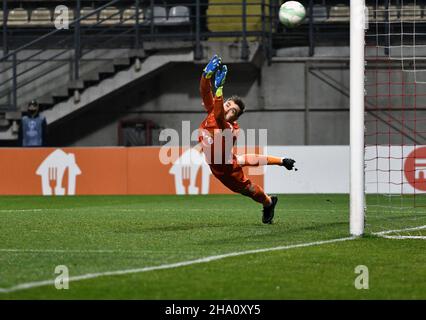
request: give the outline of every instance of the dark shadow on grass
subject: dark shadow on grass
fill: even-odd
[[[193,223],[189,224],[185,224],[167,225],[145,228],[142,227],[140,230],[142,232],[146,231],[151,232],[156,232],[154,231],[162,232],[166,232],[185,231],[199,229],[212,228],[216,228],[225,227],[228,225],[224,224],[216,224],[196,223]]]
[[[271,225],[257,225],[261,228],[268,228],[269,232],[266,234],[249,234],[242,236],[237,236],[211,240],[202,241],[198,242],[202,245],[221,244],[225,242],[234,242],[239,243],[242,239],[246,242],[261,242],[267,244],[272,240],[290,240],[292,235],[303,235],[306,231],[308,236],[312,235],[312,230],[316,234],[320,234],[327,230],[328,232],[335,231],[339,231],[341,226],[348,227],[348,222],[332,222],[330,223],[322,223],[305,226],[297,228],[293,228],[290,226],[284,226],[284,228],[276,227],[281,225],[278,223]]]

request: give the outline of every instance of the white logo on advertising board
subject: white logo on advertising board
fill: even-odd
[[[210,176],[211,172],[203,154],[195,149],[191,148],[184,152],[174,163],[169,173],[174,176],[176,194],[180,195],[185,194],[200,194],[200,190],[196,185],[196,181],[197,175],[200,169],[202,174],[201,181],[201,194],[208,194],[209,192]]]
[[[60,149],[56,149],[41,163],[36,172],[37,175],[41,176],[42,190],[42,195],[75,195],[76,185],[76,176],[82,173],[80,169],[76,163],[74,154],[70,153],[68,154]],[[62,187],[63,178],[67,169],[68,171],[68,182],[67,189]]]

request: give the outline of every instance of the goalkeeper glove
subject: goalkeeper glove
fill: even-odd
[[[223,94],[223,86],[225,82],[226,77],[228,70],[226,65],[224,65],[220,68],[222,69],[217,70],[214,81],[215,91],[215,96],[217,97],[221,97]]]
[[[294,165],[294,164],[296,161],[292,159],[286,158],[285,158],[282,160],[282,164],[286,169],[291,170],[293,169]],[[297,171],[296,167],[295,170]]]
[[[203,77],[209,79],[211,78],[213,74],[214,74],[221,64],[221,62],[222,62],[220,57],[216,55],[214,55],[206,66],[203,70]]]

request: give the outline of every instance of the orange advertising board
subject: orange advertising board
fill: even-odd
[[[211,173],[202,153],[194,149],[189,149],[183,152],[178,150],[178,158],[165,165],[159,159],[160,147],[109,147],[87,148],[0,148],[0,194],[5,195],[114,195],[137,194],[221,194],[232,193],[217,180]],[[263,186],[263,175],[247,175],[254,182]]]

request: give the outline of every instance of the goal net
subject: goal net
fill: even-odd
[[[364,155],[365,215],[365,232],[395,239],[426,239],[426,9],[424,1],[392,0],[367,0],[365,14],[364,108]]]

